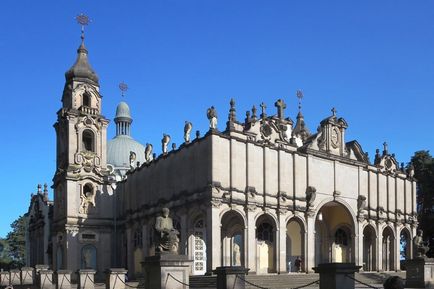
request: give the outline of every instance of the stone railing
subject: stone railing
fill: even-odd
[[[50,270],[48,266],[44,265],[36,265],[35,268],[29,267],[24,267],[20,269],[15,269],[8,271],[0,271],[0,288],[3,288],[7,286],[28,286],[28,288],[51,289],[93,289],[97,288],[114,289],[139,288],[141,286],[132,286],[126,283],[125,277],[127,273],[127,270],[120,268],[112,268],[105,271],[106,275],[106,279],[105,283],[95,283],[95,275],[96,271],[91,269],[81,269],[76,272],[77,276],[78,276],[77,283],[72,283],[71,279],[73,272],[70,270],[60,270],[56,271]]]

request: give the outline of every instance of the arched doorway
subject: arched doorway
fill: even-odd
[[[401,270],[405,270],[401,264],[404,263],[401,261],[403,261],[411,259],[411,241],[410,232],[408,231],[409,230],[405,228],[401,230],[400,237],[400,268]]]
[[[316,258],[316,265],[321,263],[334,262],[340,263],[343,262],[354,262],[354,223],[352,215],[344,205],[335,201],[331,201],[323,205],[318,212],[315,224],[315,238],[316,242],[315,246]]]
[[[287,272],[296,272],[295,265],[295,260],[299,257],[304,261],[304,238],[305,232],[303,224],[300,220],[296,218],[292,218],[287,224],[286,229],[287,234],[286,235],[286,256]]]
[[[364,228],[363,233],[363,270],[366,271],[373,271],[377,269],[376,260],[377,251],[376,248],[376,233],[374,229],[371,225],[368,225]]]
[[[390,227],[386,227],[383,231],[382,238],[383,268],[381,268],[385,271],[390,271],[394,270],[394,255],[395,247],[394,249],[395,238],[392,230]]]
[[[276,230],[276,226],[274,221],[272,217],[264,214],[257,219],[256,224],[257,258],[257,273],[259,274],[272,273],[276,272]]]
[[[244,230],[245,228],[244,221],[241,215],[235,211],[229,211],[222,216],[221,222],[221,226],[222,230],[221,234],[222,238],[222,262],[223,266],[244,266],[245,262],[244,251]]]

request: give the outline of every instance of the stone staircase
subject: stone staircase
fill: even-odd
[[[315,273],[304,274],[292,273],[291,274],[269,275],[246,275],[245,278],[247,282],[245,289],[258,289],[257,285],[264,288],[277,289],[284,289],[298,287],[319,280],[319,275]],[[371,272],[355,273],[355,279],[375,287],[382,288],[382,284],[387,277],[392,276],[399,276],[405,280],[405,271],[400,272]],[[190,289],[207,289],[216,288],[216,276],[190,276]],[[366,288],[368,287],[360,283],[356,282],[356,288]],[[304,288],[319,288],[319,284],[314,284]],[[255,284],[253,285],[247,283],[249,283]],[[240,280],[236,282],[242,281]]]

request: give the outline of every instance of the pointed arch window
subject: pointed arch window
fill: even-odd
[[[94,138],[94,134],[91,130],[87,129],[83,131],[82,136],[82,149],[86,151],[90,151],[94,152],[95,150],[94,142],[95,144]]]

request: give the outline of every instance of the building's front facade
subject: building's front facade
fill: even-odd
[[[411,257],[411,242],[417,225],[416,212],[416,184],[410,173],[399,166],[393,154],[389,153],[386,144],[382,154],[377,152],[373,165],[357,141],[346,142],[345,133],[348,126],[345,120],[336,116],[336,111],[322,121],[316,133],[309,134],[300,111],[295,122],[284,116],[286,106],[281,99],[275,103],[277,114],[273,114],[261,105],[262,114],[258,115],[255,107],[242,122],[237,120],[235,102],[231,101],[226,129],[222,132],[215,128],[216,116],[208,112],[211,129],[203,136],[190,140],[191,127],[186,124],[185,144],[167,151],[168,137],[163,140],[165,146],[161,155],[152,154],[152,145],[143,146],[131,137],[130,128],[132,120],[128,105],[121,101],[116,112],[116,137],[107,143],[108,120],[102,115],[102,99],[97,76],[88,63],[87,51],[82,42],[78,50],[77,61],[66,74],[66,82],[55,128],[57,135],[57,169],[53,180],[54,198],[51,235],[52,250],[50,264],[56,269],[94,268],[101,274],[106,268],[123,266],[127,268],[131,277],[140,276],[143,258],[153,253],[153,225],[162,208],[169,207],[176,228],[180,231],[180,253],[188,255],[193,260],[192,275],[209,273],[218,266],[243,265],[255,274],[279,273],[293,271],[296,257],[302,258],[302,271],[310,272],[315,265],[324,262],[353,262],[367,270],[383,271],[400,270],[399,262],[403,243],[407,258]]]

